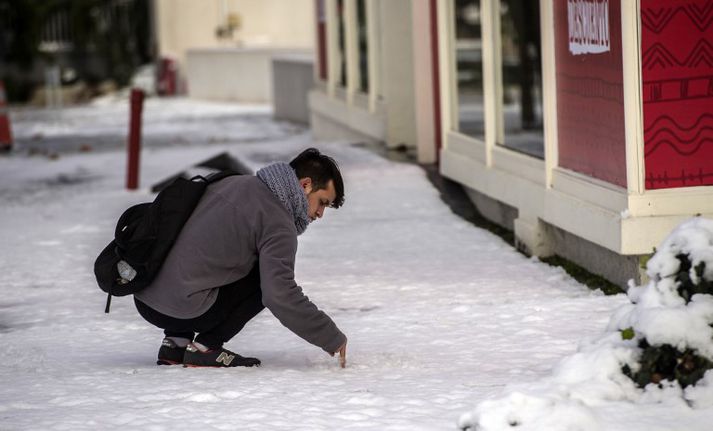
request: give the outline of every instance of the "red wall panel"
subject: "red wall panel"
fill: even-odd
[[[620,0],[554,0],[558,138],[558,165],[626,188],[626,166],[621,35],[621,9]],[[597,13],[591,14],[594,9]]]
[[[641,0],[642,41],[642,62],[644,117],[645,163],[645,184],[647,189],[713,185],[713,0]]]

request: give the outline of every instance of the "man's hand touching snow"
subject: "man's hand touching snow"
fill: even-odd
[[[346,366],[346,349],[347,341],[345,341],[336,352],[332,353],[331,356],[333,356],[338,353],[339,355],[338,357],[341,368],[345,368]]]

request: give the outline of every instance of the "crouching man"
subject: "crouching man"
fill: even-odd
[[[161,269],[151,285],[135,294],[135,304],[142,318],[164,330],[165,337],[158,352],[158,364],[181,364],[198,367],[227,367],[260,365],[258,358],[245,357],[225,349],[223,345],[241,331],[246,323],[266,307],[286,327],[302,338],[332,355],[338,354],[343,368],[346,360],[346,338],[329,316],[315,306],[303,293],[293,277],[298,235],[306,230],[310,222],[322,217],[326,207],[339,208],[345,199],[343,181],[336,161],[311,147],[288,163],[276,163],[259,170],[256,175],[231,176],[211,184],[183,228]]]

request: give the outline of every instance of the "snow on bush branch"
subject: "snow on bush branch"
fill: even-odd
[[[695,408],[713,407],[713,355],[713,220],[697,217],[681,224],[662,243],[647,265],[648,284],[640,286],[630,285],[627,294],[631,302],[615,311],[610,320],[606,333],[596,340],[582,343],[575,354],[562,360],[555,368],[552,376],[533,384],[519,388],[503,398],[480,403],[474,410],[461,416],[458,426],[464,430],[490,431],[507,429],[528,430],[600,430],[595,407],[613,402],[656,403],[677,403]]]

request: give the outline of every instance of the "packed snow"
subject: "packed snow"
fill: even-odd
[[[463,414],[477,408],[483,423],[505,417],[521,423],[520,430],[705,430],[713,420],[711,409],[690,407],[675,387],[665,387],[647,398],[612,371],[632,354],[630,347],[600,349],[602,336],[613,313],[631,303],[625,295],[605,296],[574,281],[562,270],[521,255],[501,239],[456,217],[443,202],[419,166],[390,161],[352,141],[314,142],[308,130],[272,120],[268,107],[151,98],[146,102],[140,191],[124,190],[126,155],[122,145],[128,126],[128,101],[115,99],[55,112],[25,109],[11,113],[17,149],[0,159],[0,338],[3,348],[0,352],[0,430],[180,429],[303,430],[352,429],[381,430],[456,430]],[[148,187],[204,159],[225,151],[256,169],[272,161],[286,160],[313,144],[336,158],[342,167],[346,184],[346,204],[313,224],[301,238],[295,275],[309,297],[332,317],[349,338],[346,369],[340,369],[337,361],[285,329],[265,310],[226,347],[262,359],[262,367],[252,369],[198,369],[154,365],[162,333],[141,319],[129,298],[115,298],[110,315],[103,313],[105,297],[95,284],[91,264],[111,237],[117,217],[131,204],[152,200]],[[712,396],[701,383],[697,400],[707,400]],[[488,422],[483,429],[504,429]]]

